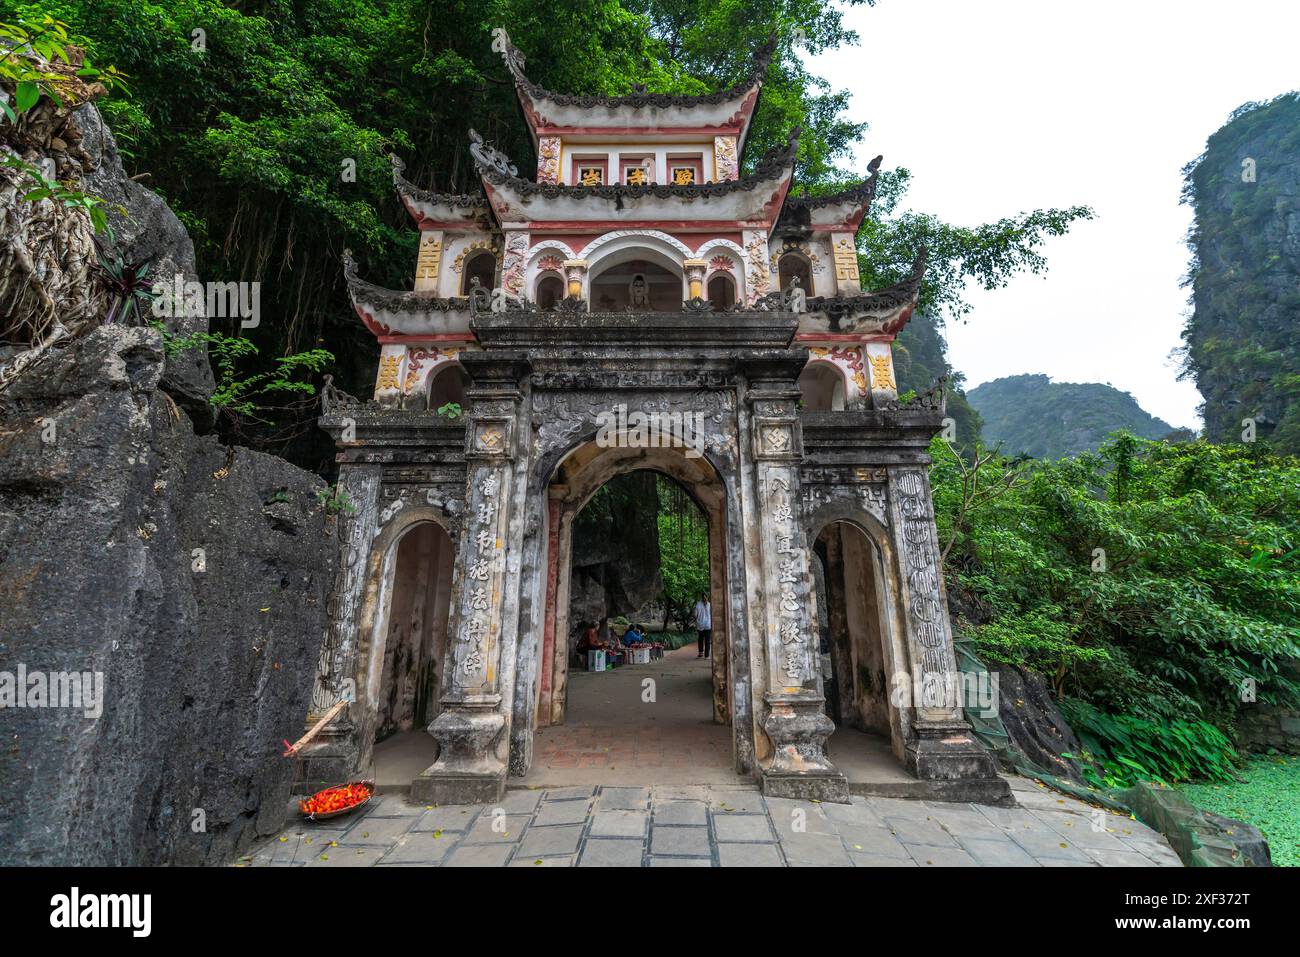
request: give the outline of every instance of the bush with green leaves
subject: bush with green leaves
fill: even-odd
[[[276,358],[271,371],[241,372],[241,361],[258,354],[258,348],[247,338],[229,336],[216,332],[197,332],[183,336],[168,332],[156,320],[152,325],[164,332],[164,350],[170,358],[192,349],[206,348],[215,373],[216,386],[208,402],[216,411],[232,415],[254,417],[282,403],[269,400],[292,396],[315,397],[318,388],[312,383],[296,377],[302,374],[322,373],[335,358],[324,349],[315,349]]]
[[[967,628],[985,659],[1024,666],[1046,676],[1059,697],[1082,702],[1114,723],[1088,723],[1093,740],[1116,762],[1121,754],[1158,777],[1179,780],[1182,773],[1215,776],[1230,755],[1236,717],[1252,694],[1259,702],[1293,706],[1300,702],[1300,688],[1281,666],[1300,656],[1300,460],[1273,454],[1264,444],[1160,443],[1117,434],[1096,452],[1057,462],[1022,462],[989,455],[974,482],[965,463],[940,440],[933,445],[936,513],[953,587],[968,592],[987,614]],[[969,508],[970,486],[1006,490]],[[1167,750],[1162,764],[1138,743],[1155,741]],[[1085,723],[1093,714],[1080,706],[1072,714]],[[1007,474],[1017,469],[1023,474],[1008,484]]]

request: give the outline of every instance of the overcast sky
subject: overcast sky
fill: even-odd
[[[1045,277],[1023,275],[994,293],[971,289],[972,315],[946,329],[951,364],[967,375],[967,388],[1013,373],[1046,373],[1055,381],[1107,383],[1133,394],[1144,409],[1176,426],[1199,427],[1199,394],[1190,382],[1179,382],[1171,350],[1180,345],[1188,291],[1179,285],[1189,263],[1184,238],[1191,221],[1191,208],[1178,205],[1182,170],[1238,105],[1300,88],[1300,0],[1099,0],[1072,4],[1054,0],[880,0],[874,8],[850,9],[846,17],[862,44],[810,59],[811,70],[852,93],[851,118],[872,124],[857,151],[855,167],[864,171],[868,158],[884,153],[884,167],[905,166],[914,174],[905,205],[968,226],[1039,207],[1090,204],[1098,215],[1045,246],[1050,268]],[[1267,157],[1259,157],[1259,176],[1266,173]]]

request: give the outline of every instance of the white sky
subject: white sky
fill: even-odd
[[[872,125],[856,151],[856,170],[881,153],[886,167],[906,166],[914,177],[903,205],[968,226],[1040,207],[1090,204],[1098,215],[1044,246],[1050,265],[1045,278],[1024,274],[994,293],[970,289],[971,315],[946,329],[950,362],[967,376],[967,388],[1013,373],[1047,373],[1054,381],[1107,383],[1133,394],[1144,409],[1176,426],[1198,426],[1199,394],[1190,382],[1178,382],[1170,350],[1180,345],[1188,291],[1179,285],[1190,258],[1184,240],[1192,210],[1179,204],[1180,172],[1238,105],[1300,88],[1300,3],[1295,0],[1100,0],[1067,4],[1057,0],[880,0],[875,8],[849,9],[846,23],[860,34],[861,44],[809,59],[812,72],[853,93],[849,116]],[[1266,175],[1267,157],[1257,157],[1259,176]]]

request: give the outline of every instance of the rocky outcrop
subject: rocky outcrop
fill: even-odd
[[[82,136],[82,145],[91,162],[85,177],[85,190],[105,200],[115,251],[127,262],[149,262],[149,277],[153,282],[173,283],[178,275],[183,283],[198,281],[193,243],[177,216],[161,197],[126,175],[113,135],[96,108],[88,103],[73,114]],[[191,416],[206,426],[212,413],[207,401],[215,385],[205,349],[198,347],[168,358],[161,384]],[[167,317],[167,328],[181,336],[208,330],[208,320],[202,315]]]
[[[13,123],[0,123],[0,205],[0,341],[10,348],[0,348],[0,387],[24,365],[38,361],[45,347],[83,335],[109,318],[137,325],[156,319],[147,301],[137,300],[138,309],[124,318],[122,296],[111,288],[101,259],[145,269],[142,286],[149,290],[155,283],[198,282],[193,244],[182,224],[162,198],[126,175],[113,135],[91,101],[103,92],[101,85],[83,83],[76,75],[82,53],[72,46],[70,63],[45,61],[28,52],[39,68],[60,76],[61,103],[45,95]],[[215,386],[204,346],[175,355],[167,361],[162,385],[205,430],[214,418],[207,401]],[[85,205],[55,196],[38,196],[42,178],[83,194],[107,218],[107,228],[96,232]],[[184,335],[208,330],[203,308],[196,303],[191,315],[166,316],[168,330]],[[0,83],[0,96],[10,101],[13,90]]]
[[[648,472],[635,472],[612,479],[583,511],[574,527],[573,564],[570,598],[570,621],[575,623],[640,612],[662,592],[658,530],[658,497],[655,474]]]
[[[160,387],[164,366],[161,335],[151,329],[108,326],[50,352],[39,371],[16,378],[0,396],[0,689],[20,696],[1,711],[0,864],[95,864],[218,863],[284,823],[294,765],[281,756],[282,742],[301,733],[326,620],[325,601],[336,555],[327,520],[315,500],[321,480],[271,456],[222,446],[212,437],[197,437],[188,418]],[[36,691],[45,680],[72,673],[89,677],[81,701]]]
[[[1187,350],[1186,366],[1202,395],[1206,437],[1217,442],[1238,442],[1249,433],[1242,420],[1253,419],[1256,438],[1269,438],[1282,452],[1300,454],[1300,385],[1297,381],[1300,357],[1295,330],[1300,323],[1300,154],[1295,133],[1300,127],[1300,94],[1291,92],[1266,103],[1249,103],[1236,110],[1228,123],[1209,138],[1205,153],[1185,169],[1184,199],[1194,207],[1195,221],[1188,240],[1194,257],[1189,271],[1194,309],[1183,332]]]
[[[1020,751],[1037,767],[1048,773],[1080,784],[1084,783],[1077,762],[1060,756],[1064,754],[1080,755],[1082,746],[1057,706],[1050,690],[1041,676],[1017,667],[1003,664],[994,670],[998,678],[999,715],[1012,747]]]

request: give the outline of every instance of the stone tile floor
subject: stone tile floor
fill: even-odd
[[[855,796],[849,805],[767,798],[750,786],[692,785],[637,787],[585,786],[544,790],[511,790],[497,806],[410,806],[398,795],[379,795],[361,814],[315,825],[300,820],[238,862],[238,866],[703,866],[1180,866],[1180,861],[1158,833],[1125,816],[1106,813],[1020,778],[1010,780],[1021,807],[1012,809]]]

